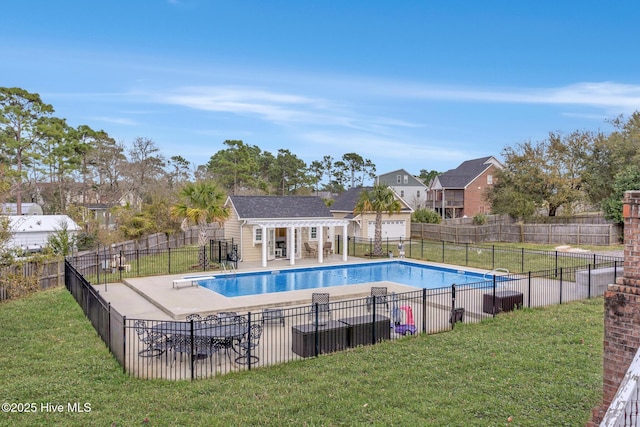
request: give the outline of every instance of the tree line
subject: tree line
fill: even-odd
[[[71,127],[64,119],[55,117],[53,106],[44,102],[39,95],[20,88],[0,87],[0,202],[16,202],[19,210],[23,202],[39,202],[46,213],[67,213],[86,228],[88,240],[98,238],[105,244],[110,239],[133,238],[156,232],[171,232],[180,228],[179,222],[169,214],[170,208],[178,202],[180,190],[188,183],[196,181],[212,181],[223,193],[231,195],[248,194],[305,195],[323,192],[336,195],[348,188],[368,184],[376,177],[375,163],[355,153],[347,153],[338,158],[326,155],[307,164],[288,149],[279,149],[275,154],[237,140],[226,140],[205,165],[195,165],[181,156],[165,157],[151,138],[137,137],[129,146],[115,140],[105,130],[96,130],[86,125]],[[627,119],[621,116],[611,121],[615,129],[612,133],[577,131],[567,134],[552,132],[542,141],[521,143],[503,148],[504,169],[496,174],[494,187],[486,194],[494,213],[526,218],[543,213],[550,216],[567,215],[586,210],[604,210],[609,218],[621,222],[622,196],[625,190],[640,189],[640,113],[636,112]],[[98,236],[99,229],[85,208],[94,202],[106,206],[108,215],[115,216],[119,235],[111,238]],[[434,170],[421,169],[419,177],[427,184],[440,173]]]
[[[640,190],[640,113],[635,112],[627,118],[620,116],[610,121],[614,129],[611,133],[584,131],[575,131],[570,133],[550,132],[545,140],[524,142],[503,149],[504,168],[496,174],[496,184],[487,194],[493,213],[510,215],[516,218],[529,218],[536,215],[554,216],[559,215],[569,216],[578,212],[603,210],[607,218],[622,224],[622,199],[626,190]]]
[[[169,208],[178,202],[180,189],[192,181],[212,181],[226,194],[254,194],[305,195],[324,191],[334,194],[351,187],[366,184],[375,178],[376,168],[372,161],[356,153],[347,153],[337,160],[328,154],[308,165],[288,149],[279,149],[275,154],[237,140],[224,141],[223,148],[212,155],[205,165],[196,165],[181,156],[164,157],[153,139],[138,137],[128,145],[111,137],[105,130],[96,130],[86,125],[70,126],[65,119],[54,116],[54,107],[43,101],[39,95],[20,88],[0,87],[0,203],[15,202],[21,215],[22,203],[33,202],[41,204],[45,213],[66,213],[95,234],[99,231],[85,208],[92,204],[101,204],[107,207],[107,223],[114,216],[118,226],[119,238],[135,238],[147,233],[176,231],[180,225],[169,213]]]

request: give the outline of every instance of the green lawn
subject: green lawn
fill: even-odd
[[[456,244],[448,243],[443,245],[442,242],[413,240],[404,242],[406,257],[410,258],[455,265],[486,269],[502,268],[514,273],[547,271],[561,268],[584,267],[592,262],[592,254],[582,254],[560,253],[556,258],[554,248],[549,245],[529,245],[500,243],[490,244]],[[358,243],[349,247],[349,254],[364,257],[372,251],[372,243]],[[394,258],[398,256],[397,242],[383,243],[383,253],[388,256],[387,251],[393,252]],[[581,249],[596,252],[611,250],[621,250],[622,246],[605,247],[581,246]]]
[[[414,337],[257,370],[240,372],[205,380],[179,382],[138,380],[127,376],[108,352],[77,304],[64,288],[37,293],[27,298],[0,304],[0,393],[3,402],[34,405],[35,413],[0,413],[0,425],[23,426],[47,425],[156,426],[303,425],[492,426],[506,425],[521,426],[583,426],[601,397],[602,372],[603,302],[601,298],[557,306],[506,313],[478,324],[458,325],[452,332]],[[68,411],[68,403],[90,404],[90,412],[74,413]],[[63,412],[45,412],[41,404],[63,405]]]

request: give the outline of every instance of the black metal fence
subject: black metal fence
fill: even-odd
[[[66,286],[81,306],[94,327],[126,372],[140,378],[192,379],[209,377],[234,371],[267,366],[400,338],[408,335],[438,333],[453,329],[458,322],[470,323],[523,307],[537,307],[563,303],[602,295],[607,284],[615,282],[622,273],[622,261],[597,259],[597,263],[555,268],[521,274],[495,272],[476,283],[398,293],[373,294],[357,298],[296,306],[270,306],[258,311],[231,313],[194,313],[199,319],[172,322],[126,318],[109,305],[68,259],[65,264]]]
[[[152,249],[111,250],[107,247],[79,255],[70,256],[66,258],[81,275],[94,284],[119,282],[128,277],[136,277],[185,273],[197,271],[216,270],[224,263],[230,263],[237,269],[237,245],[231,240],[211,240],[208,246],[200,247],[189,247]]]
[[[65,263],[65,285],[67,289],[74,297],[98,334],[121,365],[125,368],[125,356],[126,352],[125,337],[125,318],[103,298],[93,286],[82,275],[68,260]]]
[[[383,252],[381,256],[393,258],[401,255],[398,246],[402,242],[405,257],[410,258],[455,265],[488,269],[504,268],[512,272],[525,272],[584,266],[588,264],[596,265],[605,262],[620,261],[620,257],[600,255],[595,253],[536,250],[521,248],[510,248],[499,245],[461,244],[448,243],[444,241],[433,241],[418,239],[407,239],[387,238],[382,241]],[[374,257],[374,239],[348,237],[347,255],[351,256],[364,257]],[[343,253],[342,238],[337,235],[335,245],[337,253]]]
[[[220,264],[227,263],[231,263],[236,270],[239,258],[238,251],[238,246],[234,243],[233,239],[227,239],[225,240],[210,240],[209,247],[210,260],[215,263]]]

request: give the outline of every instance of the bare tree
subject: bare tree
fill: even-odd
[[[127,166],[126,175],[129,181],[129,190],[132,195],[132,203],[136,210],[140,210],[142,202],[147,199],[151,188],[164,174],[165,160],[159,149],[153,140],[146,138],[137,137],[134,141],[132,146],[129,151],[129,162]]]

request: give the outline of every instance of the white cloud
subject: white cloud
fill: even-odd
[[[155,99],[159,102],[187,107],[200,110],[218,112],[226,112],[241,115],[254,115],[270,121],[279,122],[307,122],[316,121],[315,116],[322,115],[322,111],[326,106],[326,101],[291,94],[271,92],[263,90],[244,87],[205,86],[201,87],[187,87],[174,90],[170,93],[156,95]]]
[[[303,124],[327,127],[339,127],[375,133],[388,133],[390,128],[405,127],[419,127],[420,125],[402,119],[378,116],[369,116],[362,112],[355,113],[356,106],[347,107],[345,102],[333,101],[317,97],[265,90],[261,88],[229,86],[180,87],[168,93],[160,93],[151,96],[155,101],[205,111],[228,113],[244,116],[252,116],[282,125]],[[356,105],[360,101],[352,100]]]
[[[414,99],[428,99],[450,101],[463,101],[501,103],[558,104],[577,105],[616,108],[626,111],[636,109],[640,104],[640,86],[610,82],[582,82],[561,87],[539,88],[493,88],[489,89],[448,86],[433,86],[417,84],[413,85],[397,84],[383,85],[381,91],[387,96]]]
[[[97,121],[114,124],[130,126],[135,126],[139,124],[135,121],[128,118],[99,116],[101,117],[92,117],[89,119]]]
[[[300,154],[308,162],[312,160],[319,160],[320,153],[337,153],[338,157],[346,153],[355,152],[371,160],[376,164],[385,163],[390,160],[402,167],[409,168],[419,165],[415,171],[411,170],[412,173],[418,173],[420,168],[426,168],[430,164],[434,166],[445,164],[458,164],[474,155],[467,149],[455,149],[451,141],[409,140],[350,132],[334,132],[316,131],[297,135],[300,142]],[[303,151],[306,146],[308,151]],[[483,153],[477,156],[487,155]]]

